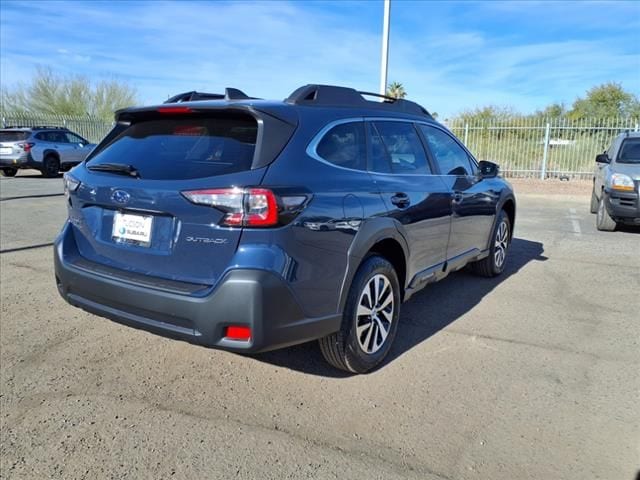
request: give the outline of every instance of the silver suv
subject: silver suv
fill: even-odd
[[[60,171],[66,171],[84,160],[95,146],[80,136],[63,127],[43,127],[6,127],[0,130],[0,173],[4,176],[15,176],[18,170],[26,168],[37,169],[46,177],[56,177]]]
[[[599,231],[613,231],[618,224],[640,224],[640,201],[639,197],[640,179],[640,132],[625,132],[614,139],[608,150],[596,156],[597,167],[594,178],[594,186],[591,201],[591,213],[597,213],[596,225]]]

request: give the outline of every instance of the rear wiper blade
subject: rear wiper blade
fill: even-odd
[[[140,175],[137,169],[131,165],[126,164],[112,163],[99,163],[101,164],[89,165],[87,167],[88,169],[94,171],[100,171],[109,172],[117,174],[128,175],[136,178],[140,178]]]

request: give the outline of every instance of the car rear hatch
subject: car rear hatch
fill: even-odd
[[[291,124],[248,107],[240,108],[192,109],[183,105],[179,107],[161,107],[156,110],[144,109],[121,114],[119,123],[84,163],[68,174],[65,182],[70,201],[69,222],[73,231],[77,256],[85,267],[88,262],[130,273],[133,278],[151,277],[206,286],[214,285],[232,262],[242,231],[242,223],[228,227],[226,219],[230,214],[225,205],[210,205],[199,201],[198,192],[227,192],[260,185],[269,162],[273,160],[289,139],[295,127]],[[269,134],[269,143],[262,139]]]
[[[19,130],[0,130],[0,155],[5,156],[14,156],[22,154],[25,151],[23,147],[25,140],[29,137],[30,133],[29,131]]]

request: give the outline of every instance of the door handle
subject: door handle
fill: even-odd
[[[391,203],[401,208],[405,208],[409,206],[410,204],[410,200],[409,196],[405,193],[398,193],[391,197]]]

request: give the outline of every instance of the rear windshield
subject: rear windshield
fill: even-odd
[[[9,142],[22,141],[28,138],[30,132],[26,131],[20,131],[4,130],[0,132],[0,142]]]
[[[140,178],[160,180],[173,179],[177,180],[208,177],[232,173],[251,169],[257,134],[257,123],[253,117],[245,116],[206,117],[172,118],[144,121],[132,124],[121,133],[107,146],[88,161],[89,166],[104,163],[113,163],[130,165],[138,171]]]
[[[619,163],[629,163],[640,164],[640,138],[629,138],[623,141],[617,161]]]

